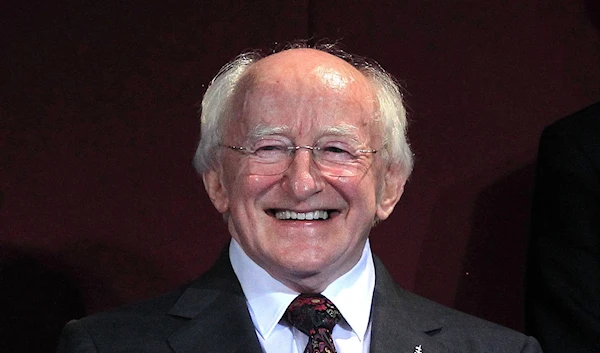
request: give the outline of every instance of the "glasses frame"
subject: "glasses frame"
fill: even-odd
[[[323,149],[321,147],[308,145],[297,145],[295,146],[287,146],[286,149],[292,152],[291,154],[292,158],[289,164],[281,172],[272,174],[263,174],[267,176],[272,175],[278,175],[284,173],[288,169],[292,162],[296,152],[301,149],[305,149],[311,152],[313,159],[321,172],[324,172],[320,167],[322,166],[321,163],[317,162],[314,156],[314,151],[320,151]],[[219,144],[220,147],[228,148],[235,151],[248,155],[255,155],[257,151],[250,148],[241,146],[233,145]],[[380,150],[370,149],[358,149],[352,153],[355,158],[357,154],[361,154],[365,155],[370,154],[375,154]],[[345,176],[343,175],[328,174],[334,176]],[[349,176],[354,176],[358,174],[356,174],[346,175]]]

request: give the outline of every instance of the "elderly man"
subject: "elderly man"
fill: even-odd
[[[263,58],[254,53],[242,55],[222,69],[206,92],[202,106],[202,136],[195,159],[211,201],[224,218],[232,239],[228,250],[211,270],[190,285],[157,299],[68,323],[61,339],[60,352],[386,352],[541,352],[535,339],[436,304],[398,288],[377,258],[372,256],[368,239],[371,226],[388,217],[399,200],[412,168],[412,156],[405,136],[406,120],[401,95],[392,78],[376,64],[327,47],[316,49],[294,47]]]

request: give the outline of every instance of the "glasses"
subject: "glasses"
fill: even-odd
[[[248,156],[249,174],[268,176],[278,175],[284,173],[291,164],[297,151],[304,149],[311,152],[314,162],[322,173],[329,176],[340,177],[351,177],[365,173],[371,164],[371,160],[368,156],[377,153],[377,150],[367,149],[356,149],[338,142],[334,143],[326,143],[313,146],[306,145],[296,146],[289,144],[278,143],[274,144],[263,144],[250,148],[231,145],[219,145],[244,154]]]

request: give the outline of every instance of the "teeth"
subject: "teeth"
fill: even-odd
[[[286,210],[284,211],[278,211],[275,215],[277,219],[284,220],[294,219],[303,220],[313,220],[324,219],[322,220],[328,219],[329,215],[327,211],[323,210],[319,210],[303,213]]]

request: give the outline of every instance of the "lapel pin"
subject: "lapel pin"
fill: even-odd
[[[419,345],[415,347],[414,353],[422,353],[422,347],[423,346]]]

